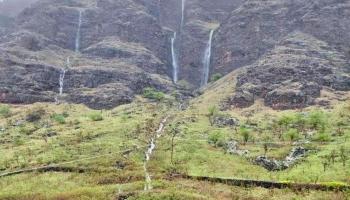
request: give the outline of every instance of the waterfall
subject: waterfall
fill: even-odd
[[[81,32],[82,16],[82,10],[79,10],[79,14],[78,25],[76,36],[75,43],[75,52],[78,53],[79,53],[80,49]]]
[[[58,96],[55,97],[55,101],[58,105],[59,103],[59,99],[58,97],[63,95],[64,85],[64,83],[65,75],[67,71],[70,67],[70,57],[68,57],[67,56],[66,63],[65,67],[61,68],[61,70],[59,76],[59,92]]]
[[[185,6],[186,0],[182,0],[182,7],[181,22],[181,29],[182,29],[184,22],[184,21],[185,15],[184,17],[185,13],[184,15],[185,11]]]
[[[152,137],[150,141],[149,146],[146,152],[145,153],[145,161],[143,166],[145,174],[145,185],[144,189],[145,191],[150,190],[153,188],[151,182],[151,177],[147,169],[147,163],[149,162],[150,158],[153,153],[153,152],[156,147],[156,143],[155,145],[156,139],[157,139],[161,136],[165,126],[166,120],[167,122],[167,118],[168,117],[164,118],[160,124],[158,129],[156,132],[155,136]]]
[[[207,85],[209,80],[210,66],[211,56],[212,40],[214,32],[214,30],[211,30],[210,33],[209,40],[206,47],[203,62],[203,73],[201,82],[201,86],[203,86]]]
[[[177,83],[178,79],[178,67],[179,69],[177,58],[175,47],[175,43],[177,34],[175,31],[174,34],[172,38],[171,39],[171,49],[172,59],[173,75],[173,82],[176,83]]]
[[[63,67],[60,73],[59,80],[59,96],[62,96],[63,92],[64,83],[64,79],[66,71],[65,67],[64,69]]]

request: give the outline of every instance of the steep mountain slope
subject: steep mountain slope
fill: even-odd
[[[312,65],[300,62],[298,57],[303,57],[304,52],[300,52],[290,64],[287,58],[290,52],[281,50],[283,45],[291,51],[298,49],[309,52],[308,59],[320,64],[318,71],[323,71],[320,76],[335,77],[328,80],[327,84],[308,79],[303,82],[314,81],[312,98],[316,98],[322,86],[330,86],[335,90],[349,90],[348,85],[350,46],[349,2],[341,0],[302,1],[274,0],[260,1],[224,0],[214,1],[184,0],[152,1],[140,0],[100,0],[78,1],[40,0],[17,16],[12,28],[0,30],[4,36],[0,38],[1,66],[3,70],[1,82],[1,102],[16,103],[30,103],[38,101],[55,101],[56,95],[70,102],[84,103],[94,108],[110,108],[130,101],[146,87],[153,87],[167,92],[183,86],[193,89],[203,86],[203,79],[218,73],[225,75],[236,69],[257,63],[268,62],[271,68],[282,68],[287,64],[290,69],[302,65],[303,71],[309,72],[314,70]],[[265,97],[265,92],[271,92],[279,85],[288,89],[303,90],[304,85],[297,85],[305,76],[297,77],[298,81],[288,81],[291,77],[273,80],[274,89],[267,84],[258,87],[268,87],[268,91],[258,91],[243,95],[242,85],[260,85],[256,80],[269,76],[269,72],[260,65],[256,67],[259,73],[250,73],[238,81],[236,99],[243,99],[245,106],[252,105],[253,96]],[[303,96],[297,106],[285,101],[282,93],[280,98],[270,97],[267,104],[276,108],[293,108],[309,105]],[[284,44],[289,36],[300,42],[308,44],[315,42],[325,44],[318,47],[293,47]],[[336,54],[337,63],[321,54],[323,61],[317,61],[324,45],[328,52]],[[171,84],[175,71],[178,76],[178,85]],[[209,74],[205,74],[205,63],[210,62]],[[212,52],[211,56],[204,63],[205,52]],[[26,74],[26,78],[14,78],[16,74]],[[63,85],[63,95],[58,95],[61,85]],[[210,31],[214,31],[213,38],[209,41]],[[339,67],[341,74],[334,75]],[[46,80],[38,80],[37,77],[46,77]],[[212,43],[212,48],[208,49],[208,43]],[[63,84],[58,79],[63,76]],[[296,32],[301,37],[293,36]]]
[[[326,43],[306,34],[297,32],[287,36],[269,53],[247,68],[246,72],[238,76],[237,88],[235,96],[231,99],[231,103],[239,107],[251,106],[256,98],[264,98],[265,105],[278,109],[283,109],[302,108],[315,103],[315,99],[320,97],[322,88],[328,88],[334,91],[350,91],[350,78],[349,74],[350,64],[344,54],[340,53],[333,49]]]
[[[60,85],[59,77],[63,76],[65,100],[77,103],[84,103],[94,108],[111,108],[131,101],[135,93],[141,93],[144,87],[153,87],[164,90],[169,90],[171,83],[165,76],[167,71],[165,63],[166,51],[156,44],[165,43],[165,33],[143,6],[132,2],[120,1],[100,1],[96,4],[92,2],[81,2],[40,1],[26,10],[16,19],[16,27],[14,33],[8,35],[2,39],[1,50],[1,101],[11,103],[31,103],[39,101],[55,101]]]

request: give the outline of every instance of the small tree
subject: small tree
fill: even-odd
[[[242,126],[241,128],[240,126],[240,131],[239,129],[240,134],[242,137],[244,144],[245,146],[248,141],[249,141],[250,137],[250,133],[249,129],[246,129],[248,128]]]
[[[207,116],[212,127],[214,124],[214,119],[215,117],[218,113],[218,108],[215,106],[211,106],[208,108],[208,112]]]
[[[285,132],[289,126],[293,121],[293,117],[289,115],[286,115],[282,116],[282,117],[278,119],[277,124],[278,124],[280,133],[279,134],[279,138],[281,139],[283,135],[283,132]]]
[[[343,135],[344,134],[343,127],[347,125],[346,121],[345,123],[343,119],[339,119],[336,123],[335,126],[336,124],[336,131],[339,136]]]
[[[297,129],[289,129],[286,135],[287,137],[290,141],[290,142],[297,141],[295,140],[299,139],[299,134]]]
[[[171,137],[171,164],[174,165],[174,154],[175,144],[176,146],[175,142],[175,138],[181,133],[181,131],[179,127],[179,123],[174,123],[169,125],[169,133]]]
[[[325,113],[319,110],[317,110],[310,113],[307,121],[308,125],[313,129],[320,130],[324,130],[326,126],[327,121],[326,118]]]
[[[335,150],[332,150],[330,156],[333,166],[334,165],[336,157],[337,157],[336,152]]]
[[[348,158],[346,154],[346,150],[344,146],[341,146],[340,151],[340,158],[344,167],[346,166],[346,162]]]

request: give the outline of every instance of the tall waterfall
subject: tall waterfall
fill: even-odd
[[[81,32],[82,16],[82,10],[79,10],[79,14],[78,25],[76,36],[75,43],[75,52],[78,53],[79,53],[80,49]]]
[[[186,0],[182,0],[182,7],[181,22],[181,30],[182,28],[184,23],[185,13],[185,8]]]
[[[201,82],[201,86],[203,86],[207,85],[209,80],[210,66],[211,56],[212,40],[214,32],[214,30],[211,30],[210,33],[209,40],[206,47],[203,62],[203,73]]]
[[[175,47],[175,43],[177,35],[177,34],[175,31],[174,34],[172,38],[171,39],[171,49],[172,59],[173,75],[173,82],[176,83],[177,83],[178,79],[178,67],[179,69],[177,58]]]

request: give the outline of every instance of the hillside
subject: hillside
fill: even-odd
[[[267,199],[346,200],[350,197],[350,2],[342,0],[319,0],[315,1],[289,0],[160,0],[61,0],[13,1],[0,1],[0,155],[0,200],[26,200],[99,199],[138,200]]]

